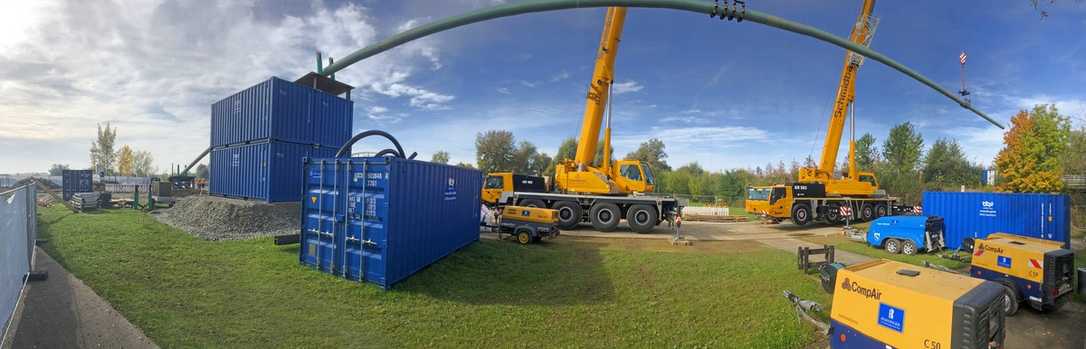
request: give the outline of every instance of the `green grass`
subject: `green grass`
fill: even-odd
[[[521,347],[657,347],[800,348],[817,339],[813,329],[798,321],[780,291],[787,289],[828,306],[829,300],[813,278],[796,271],[792,254],[753,245],[737,252],[727,248],[707,252],[708,242],[684,251],[661,242],[662,247],[634,248],[561,238],[550,244],[522,246],[506,241],[480,241],[427,268],[388,292],[370,284],[360,285],[298,265],[297,246],[274,246],[269,239],[217,242],[199,240],[134,210],[108,210],[90,214],[73,214],[60,207],[40,209],[40,230],[50,254],[95,290],[161,347]]]
[[[891,254],[882,249],[869,246],[867,243],[855,241],[849,239],[842,236],[837,236],[815,237],[813,236],[801,238],[804,240],[820,244],[830,244],[841,250],[855,253],[875,258],[880,258],[889,259],[916,265],[923,265],[924,261],[949,268],[959,270],[968,266],[968,263],[942,258],[936,254],[926,253],[921,253],[910,256],[902,254]]]

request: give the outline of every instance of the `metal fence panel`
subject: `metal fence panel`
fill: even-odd
[[[36,191],[32,185],[28,185],[0,194],[0,317],[3,331],[0,336],[7,332],[25,284],[25,279],[32,265],[33,248],[36,237]]]

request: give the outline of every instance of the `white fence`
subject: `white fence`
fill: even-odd
[[[36,218],[36,190],[34,185],[26,185],[0,194],[0,326],[0,347],[4,347],[3,338],[6,338],[28,277],[32,267],[34,248],[37,233]]]

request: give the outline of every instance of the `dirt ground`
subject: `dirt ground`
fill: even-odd
[[[674,234],[673,229],[663,225],[650,234],[638,234],[626,229],[606,233],[593,230],[586,224],[575,230],[564,231],[557,241],[568,240],[572,243],[589,243],[677,252],[738,253],[752,248],[752,243],[765,245],[794,253],[798,246],[818,246],[796,238],[807,236],[825,236],[841,233],[840,227],[821,226],[800,227],[787,223],[769,225],[756,222],[722,223],[700,222],[684,222],[681,231],[686,239],[694,241],[693,247],[673,246],[668,242]],[[1043,313],[1035,311],[1026,305],[1013,317],[1007,319],[1006,327],[1007,333],[1005,348],[1051,348],[1086,349],[1086,304],[1079,302],[1071,302],[1057,312]],[[836,254],[838,261],[848,264],[869,260],[870,257],[838,250]],[[1076,248],[1082,249],[1082,244],[1075,243]]]

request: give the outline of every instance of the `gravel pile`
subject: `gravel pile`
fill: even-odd
[[[153,216],[160,221],[207,240],[238,240],[270,235],[297,234],[300,224],[300,203],[281,203],[271,204],[207,196],[179,197],[172,208],[153,211]]]

